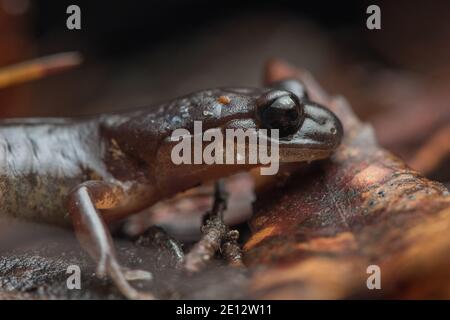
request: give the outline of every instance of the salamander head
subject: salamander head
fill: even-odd
[[[270,129],[278,129],[278,141],[280,158],[280,162],[290,162],[309,161],[328,157],[340,144],[343,134],[343,128],[339,119],[327,108],[311,101],[308,97],[303,84],[296,80],[285,80],[274,84],[269,88],[263,90],[241,89],[223,89],[230,91],[230,95],[225,95],[229,101],[228,107],[224,109],[223,118],[228,120],[220,127],[227,129],[231,128],[236,129],[268,129],[268,140],[273,140],[270,136]]]
[[[233,88],[204,90],[175,100],[167,104],[160,105],[156,111],[145,108],[123,115],[109,115],[103,122],[108,131],[107,136],[114,138],[114,142],[123,154],[127,154],[148,164],[153,168],[167,166],[171,163],[176,166],[180,163],[191,163],[198,162],[194,158],[199,159],[213,149],[211,145],[216,138],[206,134],[210,129],[220,134],[224,148],[210,152],[215,158],[219,151],[222,159],[226,159],[228,136],[229,131],[236,133],[236,144],[233,136],[232,138],[237,158],[241,155],[238,148],[244,146],[246,159],[251,153],[252,142],[257,145],[260,158],[261,139],[270,141],[270,144],[265,141],[266,146],[271,149],[273,144],[277,144],[279,157],[275,158],[271,156],[272,162],[293,162],[310,161],[327,158],[339,146],[343,133],[341,122],[329,109],[310,101],[302,84],[295,80],[284,80],[264,89],[248,88]],[[258,139],[251,141],[248,135],[239,141],[239,133],[251,131],[256,133]],[[240,170],[231,166],[210,166],[211,171],[222,172],[224,167],[228,170]],[[199,156],[193,157],[199,144],[200,148],[211,147],[203,153],[200,149]],[[254,164],[254,162],[248,161],[240,164]],[[173,154],[178,159],[174,161]]]

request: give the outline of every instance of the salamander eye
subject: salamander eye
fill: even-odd
[[[280,91],[272,91],[260,97],[257,101],[257,116],[263,127],[267,129],[279,129],[279,137],[285,137],[295,133],[300,126],[303,120],[303,106],[295,95],[286,91]]]

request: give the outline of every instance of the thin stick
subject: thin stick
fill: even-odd
[[[208,215],[206,220],[202,228],[203,235],[199,242],[197,243],[185,257],[185,269],[190,272],[198,272],[213,258],[215,253],[218,251],[223,240],[227,236],[228,229],[223,220],[223,213],[226,209],[227,199],[228,196],[225,190],[224,184],[222,180],[220,180],[216,183],[214,201],[212,210]]]
[[[61,53],[47,56],[0,68],[0,89],[19,84],[42,78],[52,74],[58,73],[74,67],[80,65],[82,61],[81,55],[76,52],[69,52],[65,53]]]
[[[236,230],[230,230],[226,235],[225,241],[222,246],[222,254],[224,258],[228,261],[229,265],[236,267],[243,267],[244,265],[242,259],[242,252],[240,247],[238,243],[239,236],[239,232]]]

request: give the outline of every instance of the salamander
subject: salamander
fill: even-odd
[[[186,164],[174,164],[171,160],[171,150],[175,143],[171,138],[171,132],[182,127],[192,133],[195,121],[202,121],[204,131],[213,128],[223,132],[227,129],[278,129],[280,162],[312,161],[329,157],[340,143],[343,131],[340,121],[330,110],[310,100],[303,84],[294,79],[287,79],[263,88],[219,88],[199,91],[158,105],[119,112],[78,118],[42,118],[6,119],[0,121],[0,214],[30,220],[66,226],[72,226],[81,245],[97,263],[97,275],[108,275],[121,292],[128,298],[152,298],[151,293],[140,292],[130,285],[124,272],[117,260],[108,226],[112,223],[144,209],[179,192],[196,186],[208,180],[218,179],[258,165]]]

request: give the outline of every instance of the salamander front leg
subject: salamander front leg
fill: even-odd
[[[129,299],[154,299],[153,294],[140,292],[133,288],[128,282],[125,272],[118,263],[115,252],[111,235],[99,210],[105,210],[105,214],[110,209],[117,208],[124,202],[125,194],[119,186],[101,181],[89,181],[78,186],[69,194],[68,201],[68,210],[72,219],[76,235],[82,246],[97,263],[97,274],[100,276],[109,275],[119,290]]]

